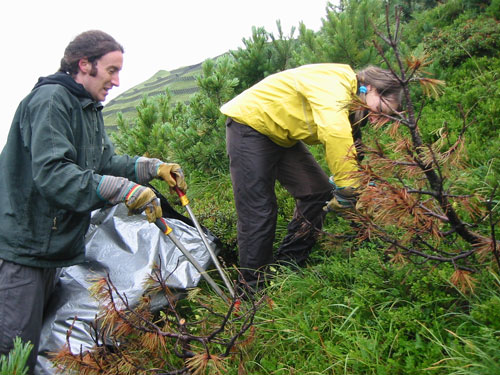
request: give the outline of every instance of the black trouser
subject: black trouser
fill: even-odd
[[[17,264],[0,259],[0,354],[7,354],[13,347],[13,341],[16,336],[20,337],[24,343],[29,341],[33,344],[33,348],[28,359],[29,374],[34,374],[43,319],[43,314],[55,286],[56,280],[56,268],[36,268]]]
[[[327,200],[331,198],[332,187],[327,176],[303,143],[299,142],[289,148],[281,147],[262,134],[247,126],[228,118],[226,132],[227,150],[230,161],[230,169],[238,221],[237,227],[240,270],[245,281],[250,284],[255,284],[262,275],[261,271],[268,265],[276,261],[286,261],[303,264],[316,240],[318,230],[322,228],[325,213],[322,208]],[[277,252],[276,257],[273,257],[273,243],[275,236],[277,213],[277,203],[274,189],[276,180],[297,200],[293,218],[288,226],[288,232]]]

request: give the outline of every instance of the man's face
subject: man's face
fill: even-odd
[[[90,93],[94,100],[101,102],[104,101],[110,89],[115,86],[119,86],[119,73],[123,65],[123,55],[121,51],[114,51],[106,54],[94,62],[94,65],[85,59],[81,59],[80,66],[81,71],[77,76],[75,80],[83,85],[86,90]]]

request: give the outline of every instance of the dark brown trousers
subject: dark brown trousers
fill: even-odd
[[[266,266],[276,262],[289,262],[301,265],[305,262],[317,237],[318,230],[322,228],[325,213],[322,208],[331,197],[332,187],[326,174],[303,143],[299,142],[289,148],[281,147],[249,126],[237,122],[229,118],[226,124],[226,134],[227,150],[230,161],[230,169],[238,221],[237,231],[238,239],[240,270],[245,281],[251,285],[256,283],[261,278]],[[275,189],[276,179],[296,199],[296,205],[294,215],[287,228],[288,232],[274,257],[273,248],[278,210]]]

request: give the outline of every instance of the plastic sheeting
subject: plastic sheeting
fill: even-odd
[[[166,284],[171,288],[179,290],[195,287],[200,280],[201,276],[169,238],[154,225],[149,223],[143,215],[128,216],[126,207],[122,204],[106,210],[93,212],[91,225],[86,236],[86,261],[82,264],[60,269],[60,280],[53,295],[43,325],[37,365],[34,374],[43,375],[56,373],[48,357],[48,353],[57,351],[65,345],[67,332],[77,316],[70,339],[71,351],[76,353],[90,349],[93,345],[90,333],[89,323],[93,322],[99,309],[98,302],[90,296],[89,289],[95,279],[105,277],[108,273],[111,280],[121,294],[126,296],[132,307],[136,305],[144,291],[144,283],[155,265],[161,264],[162,274],[168,277]],[[210,256],[195,228],[181,221],[174,219],[166,219],[174,234],[205,270],[211,263]],[[214,238],[209,233],[208,240],[214,249]]]

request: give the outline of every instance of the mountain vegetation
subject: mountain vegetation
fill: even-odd
[[[130,306],[106,278],[94,288],[105,307],[95,326],[96,348],[91,353],[71,353],[65,347],[55,358],[57,365],[85,374],[378,374],[500,374],[500,257],[498,239],[500,216],[500,0],[402,0],[388,3],[380,0],[343,0],[337,5],[327,2],[321,30],[314,32],[301,24],[284,33],[278,21],[276,33],[255,26],[241,48],[201,64],[172,72],[161,72],[108,105],[109,116],[116,116],[115,144],[120,152],[152,156],[181,164],[186,174],[192,208],[200,222],[220,238],[220,259],[235,280],[237,273],[236,218],[225,149],[225,119],[218,109],[222,104],[268,75],[304,64],[326,62],[348,63],[356,70],[372,63],[392,70],[402,83],[405,91],[404,111],[393,116],[391,124],[363,128],[364,158],[358,171],[364,187],[356,209],[350,214],[328,216],[308,265],[300,270],[281,268],[262,294],[227,304],[202,283],[184,299],[176,301],[160,275],[152,275],[151,293],[163,293],[169,302],[166,310],[156,314],[149,310],[150,295],[138,307]],[[279,208],[276,246],[284,236],[296,203],[279,184],[276,188]],[[168,84],[176,74],[193,94]],[[182,210],[176,198],[160,183],[154,185]],[[313,146],[311,150],[326,171],[322,148]],[[136,110],[126,110],[133,102]]]
[[[170,72],[163,70],[159,71],[149,79],[133,87],[107,103],[103,111],[104,121],[108,131],[112,132],[116,130],[117,114],[120,113],[124,118],[133,119],[136,115],[136,107],[141,101],[144,96],[153,97],[159,95],[164,94],[167,87],[171,93],[175,102],[188,103],[190,98],[198,89],[196,82],[196,76],[201,73],[201,63],[177,69]]]

